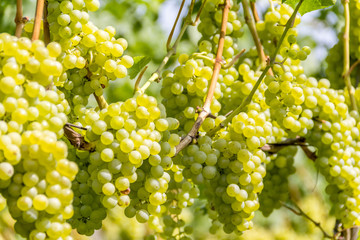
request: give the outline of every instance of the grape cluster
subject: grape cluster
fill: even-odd
[[[16,38],[6,34],[0,34],[1,63],[0,98],[0,150],[1,154],[0,169],[1,192],[8,201],[9,210],[12,216],[16,221],[15,230],[23,236],[35,239],[54,238],[62,237],[67,239],[71,231],[71,227],[65,220],[71,218],[73,213],[71,183],[77,172],[77,165],[67,159],[67,145],[59,139],[63,136],[63,127],[67,120],[67,114],[70,110],[64,94],[51,85],[53,78],[61,75],[63,68],[56,58],[60,53],[61,49],[57,43],[50,43],[46,48],[43,42],[38,40],[32,42],[26,38]]]
[[[91,23],[89,20],[90,19],[88,11],[92,12],[98,10],[101,1],[97,0],[84,1],[82,0],[68,0],[64,1],[58,0],[51,0],[48,4],[48,15],[47,19],[50,24],[50,28],[51,36],[53,40],[59,42],[64,46],[69,45],[78,39],[78,35],[87,29]]]
[[[333,204],[332,209],[332,213],[347,227],[358,223],[360,218],[357,210],[358,206],[356,202],[358,197],[359,157],[360,152],[358,147],[359,141],[359,118],[358,113],[348,110],[343,91],[337,91],[329,89],[332,99],[324,106],[320,110],[317,116],[322,121],[316,125],[309,138],[309,142],[318,148],[319,156],[317,163],[319,169],[329,183],[326,192],[330,195],[330,199]]]
[[[272,9],[271,8],[267,11],[265,15],[264,20],[261,20],[256,23],[256,28],[257,30],[266,54],[269,55],[274,52],[277,45],[276,43],[279,41],[284,29],[294,10],[290,6],[286,4],[282,4]],[[299,50],[297,45],[289,46],[289,44],[284,41],[282,46],[288,48],[290,56],[297,56],[296,52]],[[297,15],[294,22],[294,28],[289,29],[288,35],[297,35],[297,32],[295,28],[300,22],[300,16]]]
[[[104,88],[108,86],[110,81],[120,78],[126,77],[128,68],[132,66],[134,62],[130,56],[124,54],[128,44],[124,38],[115,38],[116,32],[114,27],[108,26],[103,30],[96,27],[89,19],[88,11],[96,11],[99,6],[99,0],[85,1],[54,1],[49,2],[48,9],[49,14],[48,19],[53,39],[58,40],[64,50],[59,57],[59,59],[64,67],[64,73],[59,77],[54,80],[54,84],[62,89],[66,93],[66,97],[71,105],[73,113],[69,118],[76,120],[76,116],[83,114],[88,101],[89,95],[94,93],[97,96],[102,96]]]
[[[202,36],[198,43],[198,47],[199,53],[195,53],[191,55],[181,54],[178,59],[180,64],[173,72],[166,75],[163,80],[161,92],[168,115],[179,119],[180,123],[180,129],[188,132],[194,123],[198,109],[197,108],[202,106],[209,86],[213,71],[212,70],[218,42],[220,37],[220,29],[222,9],[218,1],[207,1],[200,17],[200,22],[198,29]],[[215,89],[215,93],[210,108],[213,115],[218,115],[223,105],[222,102],[233,97],[231,90],[236,83],[235,82],[239,75],[234,66],[229,66],[227,69],[223,68],[220,73],[218,82]],[[236,39],[242,35],[242,24],[236,12],[239,8],[238,4],[232,2],[229,17],[225,39],[223,58],[225,64],[231,62],[232,58],[239,52],[239,47]],[[215,126],[213,120],[208,118],[202,126],[202,131],[207,131]]]
[[[270,156],[271,162],[266,165],[266,175],[264,179],[264,189],[259,198],[260,206],[259,210],[263,213],[264,216],[268,216],[276,209],[282,207],[281,202],[286,202],[289,197],[289,190],[288,177],[296,171],[293,165],[294,163],[294,157],[298,149],[294,146],[290,146],[280,150],[279,152],[275,154]]]
[[[139,92],[127,100],[93,108],[88,105],[89,95],[94,94],[98,101],[111,80],[125,77],[134,60],[124,53],[128,43],[124,38],[115,38],[116,32],[112,26],[100,30],[90,21],[88,11],[96,11],[99,7],[99,0],[48,0],[48,20],[52,39],[59,43],[51,42],[46,46],[41,40],[31,41],[27,38],[16,38],[6,34],[0,35],[0,211],[7,205],[12,216],[16,221],[15,230],[23,236],[32,239],[71,239],[71,229],[76,229],[79,234],[91,236],[95,230],[100,229],[108,211],[118,206],[123,207],[125,216],[147,224],[157,234],[147,237],[154,240],[158,236],[165,239],[190,239],[193,230],[182,218],[182,213],[200,197],[206,200],[205,209],[212,222],[209,232],[214,233],[221,227],[225,233],[239,234],[253,227],[252,220],[258,208],[266,217],[288,199],[288,177],[296,171],[293,164],[297,147],[291,146],[280,150],[271,148],[272,144],[300,136],[319,151],[315,164],[329,184],[326,190],[333,204],[332,213],[347,227],[360,224],[359,192],[360,180],[360,115],[350,109],[348,91],[330,88],[330,80],[307,77],[301,64],[311,52],[310,48],[297,44],[297,29],[291,28],[280,46],[271,71],[266,76],[247,105],[226,124],[222,124],[230,112],[248,97],[262,73],[262,64],[253,48],[237,63],[231,62],[239,52],[238,39],[243,33],[239,4],[232,0],[225,34],[222,65],[210,107],[211,115],[204,120],[194,141],[176,156],[176,147],[182,138],[192,127],[208,92],[220,36],[220,26],[222,21],[223,1],[207,0],[200,16],[198,52],[190,55],[182,54],[178,57],[178,66],[172,71],[164,72],[161,93],[163,100],[161,105],[155,98]],[[264,19],[257,22],[256,27],[267,55],[272,55],[276,49],[293,9],[284,3],[266,11]],[[352,29],[357,29],[360,4],[357,0],[350,2],[353,14]],[[334,57],[328,56],[329,76],[339,82],[339,69],[334,67]],[[358,33],[352,30],[352,55],[358,56]],[[74,125],[72,136],[66,135],[69,141],[64,139],[64,126],[68,121]],[[24,27],[25,35],[29,35],[34,22],[30,21]],[[331,50],[331,54],[338,54],[341,42]],[[360,89],[355,90],[355,98],[360,102]],[[300,16],[295,16],[294,27],[300,23]],[[222,126],[215,134],[210,130]]]
[[[111,209],[118,205],[125,208],[125,215],[129,217],[136,217],[139,223],[157,221],[161,207],[167,200],[168,183],[170,178],[167,172],[173,165],[172,158],[176,151],[175,147],[180,141],[180,136],[170,132],[177,128],[179,124],[176,119],[166,117],[163,107],[155,98],[144,94],[137,94],[136,97],[128,99],[124,102],[111,103],[107,108],[100,111],[93,109],[87,109],[76,124],[87,127],[85,140],[95,143],[94,151],[89,153],[78,153],[79,157],[84,158],[86,163],[76,179],[81,184],[75,184],[81,193],[85,191],[95,195],[93,199],[98,199],[105,209]],[[91,210],[93,206],[87,206],[88,211],[82,213],[83,204],[82,195],[80,201],[74,199],[74,204],[80,204],[80,213],[77,217],[83,227],[77,230],[83,232],[90,217],[90,226],[85,234],[91,235],[93,230],[102,225],[91,226]],[[96,202],[95,208],[99,206]]]
[[[72,218],[67,221],[71,224],[73,229],[76,229],[78,233],[89,236],[93,235],[94,231],[100,229],[102,226],[102,220],[104,220],[107,215],[106,208],[102,204],[99,196],[95,192],[89,184],[91,180],[87,169],[89,165],[90,156],[88,151],[82,151],[71,149],[69,152],[69,159],[77,163],[79,167],[79,171],[76,176],[76,177],[72,182],[72,189],[74,193],[73,204],[74,210],[74,214]]]

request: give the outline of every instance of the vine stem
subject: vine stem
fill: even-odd
[[[255,22],[261,21],[260,20],[256,7],[256,3],[254,2],[250,2],[251,9],[254,17]]]
[[[352,64],[349,70],[345,73],[344,78],[347,78],[349,75],[350,77],[350,75],[357,65],[360,64],[360,59],[357,60],[357,61]]]
[[[299,216],[302,216],[310,221],[317,227],[322,231],[324,238],[334,239],[334,236],[329,235],[323,228],[320,223],[316,221],[304,212],[296,203],[292,201],[292,204],[296,207],[294,208],[292,207],[283,202],[281,202],[282,206],[286,208],[295,214]]]
[[[50,29],[48,19],[47,21],[48,13],[47,8],[48,4],[48,0],[45,0],[44,13],[43,25],[44,35],[44,41],[45,45],[49,44],[51,40],[50,37]]]
[[[168,37],[167,43],[166,45],[168,52],[171,48],[171,43],[172,37],[174,33],[176,26],[182,11],[185,1],[186,0],[182,0],[182,2],[176,18],[170,33]]]
[[[212,136],[223,127],[230,122],[231,122],[232,118],[245,109],[246,106],[251,102],[252,98],[262,81],[265,77],[270,68],[274,65],[277,54],[278,53],[283,42],[289,29],[292,28],[298,11],[300,7],[304,0],[300,0],[295,9],[293,13],[287,23],[286,23],[284,31],[279,40],[278,45],[273,54],[271,58],[267,60],[267,65],[258,79],[250,93],[234,111],[230,114],[226,118],[223,122],[213,129],[207,133],[208,136]]]
[[[260,61],[262,66],[265,66],[266,62],[266,56],[259,37],[257,32],[254,20],[251,15],[250,11],[249,2],[246,0],[242,0],[242,5],[243,5],[245,21],[248,26],[253,39],[257,50]]]
[[[16,25],[15,36],[19,38],[20,37],[21,37],[22,30],[23,26],[23,13],[22,0],[17,0],[17,4],[16,13],[15,21]]]
[[[142,78],[148,67],[149,66],[145,66],[144,68],[140,73],[135,83],[134,88],[134,95],[139,89],[139,85]]]
[[[138,91],[143,93],[154,81],[158,81],[161,77],[161,72],[168,62],[171,56],[175,55],[176,53],[177,47],[179,43],[187,29],[189,25],[192,25],[191,15],[193,11],[195,0],[192,0],[189,9],[187,16],[184,19],[184,23],[177,38],[172,46],[173,47],[167,47],[167,53],[166,55],[157,69]],[[170,44],[169,40],[171,40],[173,32],[173,30],[172,30],[169,36],[168,41]],[[175,27],[177,23],[177,18],[174,23],[173,29],[175,29]],[[179,16],[182,9],[181,5],[179,11],[178,16]],[[205,0],[202,4],[204,4]]]
[[[228,15],[230,10],[230,0],[226,0],[225,4],[223,8],[221,27],[220,32],[220,37],[217,52],[213,69],[213,73],[208,91],[202,110],[199,114],[192,128],[189,132],[180,142],[176,148],[176,155],[183,149],[191,143],[196,136],[201,125],[205,119],[209,116],[210,112],[210,107],[214,94],[216,85],[219,75],[221,68],[222,57],[225,40],[226,31],[228,19]]]
[[[93,94],[97,102],[100,109],[104,109],[108,107],[108,104],[103,95],[99,96],[98,97],[95,93]]]
[[[41,26],[42,16],[43,18],[44,4],[44,0],[37,0],[36,9],[35,17],[34,22],[34,26],[33,31],[32,40],[38,40],[40,35]]]
[[[343,72],[343,76],[347,89],[348,89],[351,106],[352,111],[353,110],[358,110],[357,107],[355,98],[354,93],[355,95],[355,91],[351,83],[350,75],[348,74],[350,67],[350,17],[349,0],[343,0],[344,11],[345,23],[343,38],[344,42],[344,47],[343,52],[344,50],[344,60],[343,65],[344,63]]]

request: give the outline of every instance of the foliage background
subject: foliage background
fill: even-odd
[[[181,2],[180,0],[101,0],[102,8],[91,16],[94,22],[100,27],[111,25],[117,29],[117,37],[121,36],[127,39],[129,43],[127,54],[133,56],[149,56],[152,60],[142,80],[148,78],[161,62],[166,53],[165,48],[167,37],[177,13],[177,9]],[[193,222],[195,232],[194,239],[240,239],[267,240],[274,239],[278,240],[293,239],[322,239],[322,232],[310,222],[292,213],[286,209],[281,209],[274,212],[269,218],[265,218],[258,212],[255,218],[255,229],[247,232],[242,237],[226,236],[220,233],[216,236],[209,236],[208,229],[211,221],[202,215],[204,203],[200,200],[184,214],[184,218]],[[337,41],[337,36],[343,25],[342,8],[339,0],[334,7],[309,13],[304,16],[298,30],[301,38],[299,42],[312,48],[312,53],[303,65],[307,74],[319,77],[326,77],[325,72],[326,66],[325,59],[328,51]],[[300,150],[295,162],[297,171],[290,179],[292,196],[299,204],[305,212],[322,224],[326,231],[331,232],[335,222],[334,218],[328,215],[329,204],[325,191],[325,181],[316,171],[311,161]],[[104,225],[104,229],[94,235],[93,239],[127,240],[134,239],[142,239],[149,230],[143,225],[138,224],[134,219],[126,219],[120,209],[115,209],[109,216]],[[0,32],[14,33],[15,26],[14,21],[16,4],[14,0],[0,0]],[[108,103],[126,99],[132,96],[134,80],[124,79],[112,84],[111,89],[105,93]],[[13,221],[6,209],[0,213],[0,239],[22,239],[12,229]],[[189,53],[195,50],[200,36],[192,26],[186,33],[178,49],[178,53]],[[24,16],[34,17],[36,0],[24,0]],[[251,37],[245,25],[244,27],[245,33],[239,44],[247,49],[253,44]],[[258,0],[257,5],[260,15],[264,14],[268,6],[268,0]],[[159,84],[153,84],[147,92],[160,99]],[[171,69],[177,63],[174,56],[167,66]],[[87,239],[78,235],[76,239]],[[186,7],[182,13],[186,15]],[[199,7],[199,1],[194,10]],[[89,104],[95,104],[93,99]],[[191,2],[187,0],[186,5]]]

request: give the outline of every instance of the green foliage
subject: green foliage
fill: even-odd
[[[151,60],[151,58],[147,56],[137,56],[133,58],[134,60],[134,64],[129,70],[129,75],[130,79],[134,79],[140,72]]]
[[[303,14],[316,10],[332,6],[336,3],[336,0],[304,0],[299,10],[299,13],[303,15]],[[282,3],[284,3],[288,4],[293,7],[294,7],[298,4],[299,0],[282,0]]]

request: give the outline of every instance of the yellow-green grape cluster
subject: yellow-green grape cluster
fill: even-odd
[[[87,151],[82,151],[71,149],[69,152],[69,159],[77,163],[79,167],[79,171],[75,178],[72,182],[72,189],[74,193],[74,198],[72,204],[74,208],[74,214],[72,218],[68,220],[74,230],[75,228],[79,234],[90,236],[94,234],[94,231],[100,229],[102,226],[102,222],[107,216],[106,208],[102,205],[100,197],[92,188],[91,183],[90,174],[88,171],[88,167],[90,164],[90,153]]]
[[[347,105],[342,91],[337,91],[329,88],[327,91],[331,97],[324,105],[319,107],[317,113],[314,117],[319,119],[309,137],[310,144],[317,147],[319,157],[316,163],[320,171],[326,178],[329,183],[326,192],[330,195],[330,199],[333,204],[332,209],[332,213],[347,227],[351,226],[360,222],[358,199],[359,193],[359,161],[360,151],[359,147],[360,142],[359,135],[359,117],[358,113],[354,111],[350,112]]]
[[[218,5],[218,1],[207,1],[201,14],[198,30],[203,35],[198,44],[199,53],[195,53],[189,56],[185,54],[181,54],[178,59],[180,65],[173,72],[166,75],[163,81],[161,93],[165,100],[163,102],[167,110],[168,115],[179,119],[181,126],[181,130],[188,132],[191,128],[195,120],[197,108],[202,106],[209,87],[212,76],[213,63],[217,50],[217,46],[220,36],[220,27],[222,19],[222,8]],[[221,109],[221,104],[222,98],[232,98],[231,88],[237,81],[239,75],[235,68],[232,66],[221,70],[215,90],[215,94],[211,104],[210,109],[213,115],[217,115]],[[237,37],[242,36],[242,25],[236,12],[239,7],[236,3],[231,3],[231,7],[225,40],[223,57],[225,64],[231,61],[233,56],[238,53]],[[207,132],[208,129],[201,129]]]
[[[123,54],[127,47],[127,41],[122,38],[115,38],[116,32],[114,27],[108,26],[103,30],[96,27],[93,23],[89,21],[89,16],[86,10],[95,11],[99,6],[99,0],[93,0],[89,1],[76,0],[72,1],[51,1],[48,6],[49,15],[48,20],[50,24],[50,30],[53,34],[52,38],[59,41],[64,50],[59,58],[64,67],[64,72],[61,77],[54,79],[54,85],[62,87],[63,91],[66,92],[66,96],[72,106],[73,114],[69,117],[76,119],[76,116],[83,114],[84,106],[87,106],[88,96],[93,93],[100,97],[103,93],[103,89],[109,85],[109,81],[119,78],[124,78],[127,74],[127,69],[131,67],[134,62],[132,57]]]
[[[66,1],[58,0],[49,0],[48,3],[48,15],[47,19],[50,24],[50,30],[52,39],[59,42],[64,43],[71,40],[75,40],[77,35],[81,33],[86,26],[89,21],[89,16],[88,11],[97,11],[100,5],[100,0],[64,0]]]
[[[286,24],[290,18],[293,12],[293,10],[290,6],[285,4],[281,4],[275,8],[269,8],[268,12],[265,15],[264,20],[261,20],[256,23],[256,28],[259,34],[259,38],[260,38],[264,47],[265,54],[270,55],[274,52],[282,34],[285,28]],[[290,46],[291,42],[287,42],[286,39],[283,43],[283,46],[288,48],[289,53],[289,57],[294,57],[294,55],[296,60],[296,58],[299,47],[297,44],[293,44]],[[291,28],[288,32],[288,36],[291,35],[297,36],[297,30]],[[294,27],[300,23],[300,17],[301,16],[297,15],[294,22]]]
[[[50,43],[46,48],[43,41],[37,40],[32,42],[30,39],[24,37],[20,38],[17,38],[3,32],[0,37],[1,66],[2,70],[0,86],[3,95],[6,95],[19,92],[19,85],[23,85],[27,80],[37,82],[43,86],[46,87],[51,84],[54,78],[61,76],[63,69],[62,64],[55,59],[61,54],[61,48],[59,44],[54,42]]]
[[[124,78],[127,74],[127,69],[131,67],[134,63],[133,58],[127,55],[123,55],[124,51],[127,47],[127,41],[122,38],[115,39],[115,29],[112,27],[108,27],[104,30],[100,30],[90,23],[86,31],[73,45],[71,52],[62,54],[60,58],[66,71],[67,78],[58,79],[66,81],[58,84],[62,85],[64,92],[67,92],[67,97],[72,105],[75,116],[81,115],[87,104],[88,96],[93,93],[100,97],[103,93],[103,89],[109,85],[109,82],[118,78]]]
[[[67,153],[67,147],[65,143],[57,140],[57,136],[54,132],[47,130],[28,130],[23,132],[22,136],[17,139],[21,141],[21,161],[14,168],[14,175],[8,183],[7,188],[3,190],[3,194],[7,198],[9,210],[12,217],[16,220],[15,226],[15,231],[24,237],[32,239],[58,238],[71,239],[70,235],[72,227],[65,221],[73,216],[73,208],[72,203],[73,197],[73,193],[71,189],[71,182],[76,176],[78,167],[75,163],[66,159]]]
[[[182,64],[175,69],[174,73],[170,73],[163,79],[163,83],[161,91],[161,94],[164,98],[163,103],[166,109],[168,115],[177,118],[181,125],[180,129],[188,132],[194,124],[198,108],[203,105],[203,100],[206,96],[212,73],[211,67],[204,65],[203,60],[188,59],[184,64]],[[218,83],[215,91],[215,95],[210,107],[212,114],[216,114],[221,110],[221,105],[217,100],[221,95],[220,85]],[[183,54],[179,57],[185,56]]]
[[[200,22],[198,26],[198,31],[201,33],[202,37],[199,41],[198,46],[200,52],[211,58],[215,58],[215,54],[217,53],[217,45],[219,41],[220,35],[220,29],[222,21],[223,13],[223,9],[220,5],[220,1],[215,0],[207,1],[202,12],[200,16]],[[228,16],[228,18],[223,55],[224,59],[230,59],[239,52],[239,47],[237,43],[237,39],[243,35],[242,23],[237,13],[240,7],[239,4],[234,1],[230,1],[230,10]]]
[[[214,179],[206,182],[207,190],[208,208],[213,211],[209,216],[213,220],[213,224],[210,230],[213,234],[218,229],[220,222],[223,226],[223,230],[227,233],[235,232],[239,233],[252,228],[252,220],[254,213],[259,207],[258,195],[262,190],[264,186],[263,181],[266,171],[264,164],[270,162],[261,148],[268,142],[274,141],[273,136],[278,128],[272,126],[269,120],[269,114],[262,112],[258,104],[253,103],[249,105],[248,113],[243,112],[234,117],[231,125],[221,131],[218,136],[214,141],[212,145],[218,154],[215,165],[218,173]]]
[[[72,200],[71,181],[77,173],[77,164],[67,161],[67,147],[65,143],[57,140],[63,136],[63,127],[67,120],[66,114],[70,111],[69,105],[65,99],[65,95],[56,89],[50,87],[53,79],[62,73],[62,65],[55,60],[62,50],[58,43],[50,43],[46,48],[42,41],[31,41],[26,38],[16,38],[6,34],[0,34],[1,65],[0,86],[1,91],[0,98],[0,179],[2,192],[7,199],[10,212],[13,218],[17,220],[15,230],[23,236],[35,239],[66,237],[70,234],[71,228],[65,221],[72,216]]]
[[[291,146],[280,150],[278,153],[268,156],[271,158],[271,162],[266,165],[266,175],[264,179],[264,188],[262,192],[259,196],[260,207],[259,209],[263,214],[264,216],[268,216],[276,209],[282,207],[281,202],[286,202],[289,197],[289,190],[288,177],[296,172],[294,165],[294,157],[297,151],[297,147]]]
[[[85,115],[81,116],[79,124],[89,126],[86,135],[87,141],[96,142],[95,151],[90,153],[89,164],[87,171],[90,175],[90,184],[96,194],[101,195],[101,201],[104,207],[110,209],[118,205],[126,208],[134,199],[140,203],[136,207],[149,204],[156,207],[166,202],[167,178],[164,171],[172,166],[172,158],[176,151],[175,147],[180,141],[180,136],[169,132],[178,128],[179,122],[175,119],[166,117],[163,107],[155,98],[144,94],[140,94],[135,97],[128,99],[124,102],[112,103],[107,108],[98,112],[93,109],[87,109]],[[149,216],[142,212],[140,207],[134,211],[138,222],[148,221]]]

